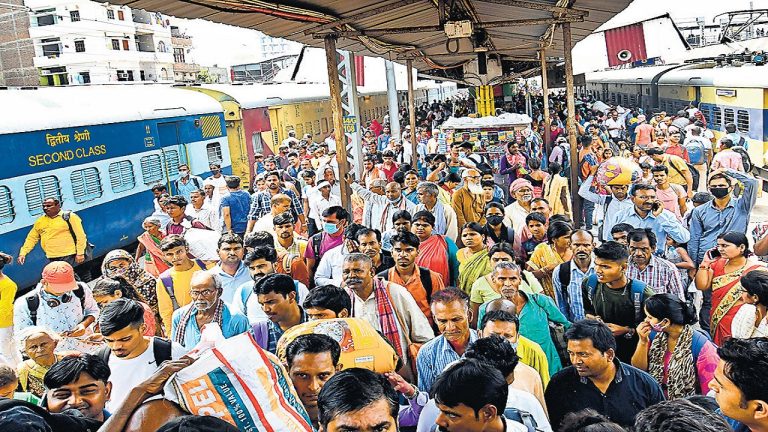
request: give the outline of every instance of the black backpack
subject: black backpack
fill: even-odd
[[[37,326],[37,312],[39,308],[40,304],[40,298],[39,294],[35,294],[26,298],[30,318],[33,326]],[[82,281],[77,283],[77,288],[73,290],[73,294],[79,299],[82,311],[85,317],[85,292]]]
[[[431,275],[429,269],[421,267],[417,267],[419,271],[419,275],[421,283],[425,290],[426,294],[427,301],[431,303],[431,296],[433,288],[432,283]],[[379,277],[388,282],[388,275],[390,268],[377,274],[377,277]]]
[[[748,173],[752,172],[753,166],[752,162],[747,150],[741,145],[745,141],[742,136],[739,146],[733,146],[731,149],[740,155],[742,160],[742,165],[745,172]]]
[[[158,368],[165,361],[172,360],[172,343],[167,339],[157,337],[153,337],[152,346],[153,353],[155,358],[155,362]],[[107,345],[97,351],[95,355],[102,359],[107,365],[111,354],[111,350]]]

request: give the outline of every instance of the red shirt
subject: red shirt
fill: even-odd
[[[665,153],[677,156],[682,158],[687,162],[685,163],[690,163],[689,155],[686,148],[679,145],[670,144],[665,151]]]
[[[394,173],[397,172],[398,168],[399,168],[398,164],[393,162],[393,163],[390,169],[387,169],[385,165],[381,164],[378,168],[379,169],[384,173],[388,182],[392,182]]]

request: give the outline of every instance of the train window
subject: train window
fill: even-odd
[[[721,128],[722,126],[722,112],[720,107],[715,106],[713,108],[712,129],[716,129],[717,130]]]
[[[177,150],[164,150],[165,167],[167,174],[169,178],[178,174],[178,168],[180,164],[179,154]]]
[[[213,142],[206,145],[207,156],[209,165],[215,163],[220,164],[223,160],[222,151],[220,143],[216,142]]]
[[[323,118],[321,119],[322,127],[322,133],[326,134],[329,132],[328,125],[328,120],[327,118]]]
[[[71,183],[75,202],[79,204],[96,199],[102,196],[102,187],[99,172],[97,168],[92,167],[80,170],[73,171],[70,176]]]
[[[14,220],[15,216],[13,204],[11,195],[9,187],[4,186],[0,186],[0,224],[10,223]]]
[[[59,182],[57,176],[48,176],[29,180],[25,184],[25,192],[29,211],[31,215],[35,216],[43,213],[42,206],[43,199],[54,198],[61,201],[61,192]]]
[[[116,193],[119,192],[123,192],[132,189],[135,185],[135,180],[132,163],[128,160],[115,162],[110,164],[108,170],[112,191]]]
[[[151,155],[145,156],[140,159],[140,163],[142,174],[143,183],[148,185],[156,183],[163,179],[162,165],[160,156],[155,154],[156,155]]]
[[[308,134],[313,134],[312,122],[306,122],[305,125],[305,133]],[[301,138],[300,136],[299,138]]]
[[[726,124],[730,123],[734,123],[734,110],[731,108],[724,108],[724,123]]]
[[[747,133],[749,130],[750,123],[749,120],[749,112],[746,110],[737,110],[736,115],[736,122],[737,128],[740,132]]]
[[[707,124],[711,125],[712,121],[711,116],[711,111],[709,108],[703,107],[700,110]]]
[[[314,120],[313,129],[314,134],[316,135],[321,133],[320,122],[320,120]]]

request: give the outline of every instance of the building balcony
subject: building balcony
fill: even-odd
[[[175,62],[173,68],[175,72],[184,73],[195,73],[195,74],[200,72],[201,68],[199,64],[189,63],[181,63]]]
[[[173,47],[185,48],[192,47],[192,41],[190,37],[186,37],[172,36],[171,39],[171,43]]]

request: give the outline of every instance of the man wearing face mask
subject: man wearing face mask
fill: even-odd
[[[452,197],[452,207],[457,217],[457,227],[463,227],[466,223],[473,222],[477,222],[482,225],[485,224],[484,209],[485,205],[483,197],[483,190],[481,184],[481,177],[480,172],[476,169],[472,168],[463,171],[462,178],[464,182],[464,186],[455,192]]]
[[[746,232],[750,214],[755,204],[757,194],[758,180],[744,173],[730,169],[719,169],[711,172],[708,182],[708,188],[714,197],[712,201],[697,207],[691,212],[690,223],[690,239],[688,243],[688,252],[691,258],[697,266],[701,264],[707,251],[715,247],[717,238],[721,234],[728,231]],[[711,303],[711,291],[703,291],[704,297],[700,312],[700,323],[703,330],[709,330],[709,322]],[[739,197],[732,195],[735,181],[741,182],[743,189]]]
[[[353,192],[357,193],[366,203],[362,221],[363,225],[373,229],[376,229],[383,233],[391,229],[393,225],[392,216],[397,212],[404,210],[413,213],[416,205],[404,197],[402,191],[402,187],[397,182],[391,182],[386,185],[384,195],[379,195],[364,187],[357,183],[353,182],[351,176],[346,179],[350,182],[350,186]]]
[[[199,176],[191,175],[188,165],[182,164],[178,168],[179,178],[174,182],[178,195],[184,196],[189,202],[191,192],[203,188],[203,180]]]
[[[310,281],[314,280],[314,273],[321,258],[326,252],[342,244],[344,239],[344,229],[349,222],[350,216],[348,212],[343,208],[339,206],[331,206],[324,211],[321,216],[323,220],[322,231],[316,234],[309,239],[304,256],[309,271]]]

